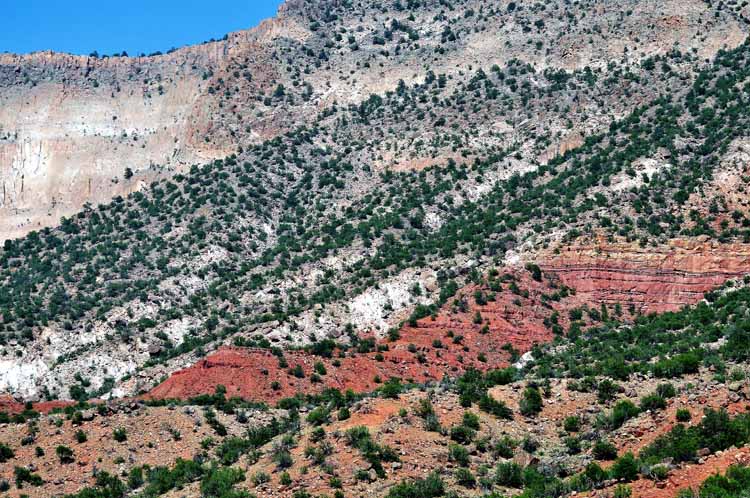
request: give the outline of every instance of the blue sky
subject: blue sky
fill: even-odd
[[[165,52],[171,48],[198,43],[214,38],[220,38],[229,32],[257,25],[263,19],[274,16],[282,0],[129,0],[125,1],[99,0],[1,0],[0,5],[0,52],[27,53],[46,49],[77,54],[88,54],[96,50],[101,54],[111,54],[126,51],[131,55],[160,51]]]

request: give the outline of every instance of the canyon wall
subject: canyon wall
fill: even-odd
[[[564,284],[575,289],[583,301],[610,304],[632,305],[641,312],[673,311],[685,305],[699,302],[705,293],[723,284],[728,280],[750,273],[750,245],[738,243],[727,244],[701,239],[676,239],[659,246],[641,246],[637,243],[609,242],[602,238],[586,243],[577,244],[563,248],[558,252],[540,256],[543,270],[557,275]]]

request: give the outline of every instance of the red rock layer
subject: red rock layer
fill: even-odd
[[[453,376],[471,367],[483,370],[509,365],[510,353],[502,347],[509,344],[521,352],[527,351],[536,343],[547,342],[553,338],[553,332],[543,321],[557,311],[562,325],[567,326],[567,309],[581,305],[579,297],[571,296],[545,304],[542,295],[556,292],[548,283],[535,282],[526,271],[519,273],[517,284],[521,291],[529,291],[528,298],[512,293],[504,283],[504,290],[496,294],[496,300],[480,306],[474,299],[475,286],[463,289],[456,298],[465,299],[468,305],[465,312],[458,310],[451,300],[434,319],[430,317],[419,320],[416,327],[404,326],[400,332],[401,337],[395,341],[380,341],[389,349],[380,353],[347,353],[344,358],[327,359],[300,351],[284,352],[287,368],[279,368],[279,359],[267,350],[223,348],[192,366],[176,373],[149,393],[150,398],[183,398],[214,392],[216,385],[221,384],[227,387],[228,395],[271,402],[293,394],[319,392],[326,388],[349,389],[359,392],[371,391],[378,387],[377,377],[383,382],[393,377],[420,382],[439,380],[446,376]],[[318,383],[311,380],[314,364],[319,361],[325,365],[327,372]],[[300,364],[305,373],[304,378],[296,378],[288,370]],[[480,312],[482,324],[475,323],[476,310]],[[460,342],[453,339],[462,336]]]
[[[585,302],[621,303],[624,307],[631,303],[642,312],[657,312],[675,310],[687,304],[693,304],[702,299],[704,293],[722,284],[727,280],[750,273],[750,244],[724,244],[702,240],[674,240],[664,245],[642,247],[638,245],[620,242],[609,243],[602,237],[593,242],[564,248],[557,254],[544,255],[540,266],[546,271],[556,274],[564,284],[575,289]]]
[[[0,412],[12,414],[17,414],[23,412],[25,409],[25,404],[16,400],[10,396],[6,395],[0,397]],[[46,413],[56,408],[64,408],[69,405],[73,404],[73,402],[67,401],[49,401],[47,402],[33,403],[33,409],[39,412]]]
[[[388,346],[388,351],[381,352],[382,358],[375,353],[350,353],[336,362],[299,351],[283,353],[289,367],[301,366],[305,373],[304,378],[293,377],[287,368],[279,368],[279,360],[269,351],[225,347],[189,368],[176,373],[148,394],[153,398],[182,398],[213,392],[217,384],[226,385],[229,394],[245,398],[272,401],[301,392],[321,392],[324,388],[351,389],[361,392],[377,389],[376,377],[383,382],[391,377],[424,382],[458,374],[469,367],[484,369],[507,366],[510,356],[504,346],[508,344],[520,352],[528,351],[536,343],[546,342],[554,338],[548,320],[557,310],[560,324],[567,329],[568,309],[585,305],[596,308],[602,304],[621,304],[626,312],[631,303],[639,312],[657,312],[677,309],[700,300],[705,293],[730,279],[750,272],[750,244],[722,244],[700,240],[676,240],[659,247],[645,247],[621,242],[611,243],[602,238],[588,245],[581,244],[564,249],[556,254],[543,255],[540,263],[546,275],[575,290],[577,294],[555,301],[545,298],[555,292],[548,281],[536,282],[524,271],[517,272],[518,288],[530,291],[527,298],[512,292],[505,283],[495,300],[479,306],[473,296],[476,286],[464,288],[457,297],[465,299],[468,304],[466,311],[458,311],[452,299],[436,317],[419,320],[416,327],[402,326],[400,340],[380,343]],[[323,363],[328,373],[318,383],[311,380],[314,364],[319,361]],[[482,324],[474,323],[476,310],[480,312]],[[457,343],[449,335],[449,331],[463,339]]]

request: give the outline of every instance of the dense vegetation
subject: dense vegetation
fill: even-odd
[[[617,380],[625,380],[635,373],[649,374],[666,379],[697,372],[701,366],[712,367],[721,375],[726,374],[726,362],[742,362],[750,359],[750,321],[745,313],[750,299],[750,289],[744,285],[734,290],[730,287],[707,294],[706,301],[679,311],[639,316],[633,325],[620,325],[615,321],[609,321],[582,331],[579,323],[574,321],[564,341],[566,347],[557,349],[556,345],[535,352],[535,373],[543,377],[567,377],[582,380],[581,386],[592,385],[592,378],[604,376]],[[723,343],[722,347],[711,347],[718,343]]]

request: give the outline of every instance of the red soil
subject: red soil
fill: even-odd
[[[674,498],[680,490],[690,488],[696,491],[706,479],[712,475],[725,472],[728,467],[735,464],[750,465],[750,448],[745,447],[737,449],[731,449],[724,452],[706,457],[703,463],[686,465],[671,472],[669,476],[665,481],[657,482],[647,479],[639,479],[631,484],[633,498]],[[612,496],[612,489],[593,492],[589,496],[593,498],[602,498]]]
[[[25,409],[25,404],[16,400],[10,396],[6,395],[0,397],[0,412],[3,412],[11,414],[17,414],[23,412]],[[75,403],[68,401],[61,401],[50,401],[37,403],[33,403],[32,408],[38,412],[47,413],[57,408],[64,408]]]
[[[518,287],[529,292],[529,298],[524,298],[509,291],[506,283],[495,301],[479,307],[473,297],[476,286],[469,286],[461,291],[469,305],[466,312],[457,311],[450,301],[436,318],[421,319],[416,327],[403,326],[400,340],[386,343],[390,351],[382,352],[382,361],[376,361],[375,353],[359,354],[349,352],[336,368],[331,360],[312,356],[303,352],[285,352],[284,356],[290,367],[301,365],[306,376],[300,380],[278,366],[278,360],[269,351],[231,348],[223,348],[191,367],[176,373],[148,394],[154,398],[182,398],[212,392],[217,384],[226,385],[229,394],[251,399],[272,401],[301,392],[317,392],[329,387],[367,392],[377,388],[376,376],[384,381],[391,377],[423,382],[456,375],[471,366],[482,370],[508,366],[510,356],[501,346],[508,344],[525,353],[536,343],[547,342],[553,338],[552,330],[543,322],[558,310],[560,324],[567,329],[568,309],[584,305],[596,308],[602,303],[622,305],[626,312],[631,303],[640,312],[653,312],[673,310],[700,300],[705,293],[731,278],[750,272],[750,244],[721,245],[713,242],[676,240],[659,247],[647,247],[600,238],[587,245],[578,244],[555,254],[541,255],[541,265],[545,273],[576,291],[576,295],[554,301],[541,298],[556,292],[546,283],[535,282],[526,271],[517,272]],[[310,376],[316,361],[322,361],[328,372],[319,383],[311,383]],[[462,344],[454,344],[448,334],[449,330],[463,337]],[[474,313],[479,310],[484,323],[474,324]],[[479,333],[484,324],[489,326],[488,334]],[[439,349],[433,346],[434,340],[440,340],[443,346]],[[270,385],[277,381],[281,387],[275,391]]]
[[[471,367],[483,370],[509,366],[510,353],[502,347],[508,343],[521,352],[528,351],[534,344],[550,341],[554,335],[543,321],[558,310],[560,324],[567,327],[568,309],[582,304],[576,295],[543,304],[542,295],[555,293],[548,283],[535,282],[525,270],[517,275],[517,285],[523,291],[528,290],[529,297],[522,297],[508,290],[505,283],[503,291],[496,293],[496,300],[480,306],[476,304],[473,294],[477,287],[473,286],[464,289],[456,297],[464,296],[469,305],[465,312],[454,309],[452,299],[434,319],[429,317],[418,321],[417,327],[403,326],[400,339],[392,342],[380,341],[389,348],[382,352],[382,361],[376,360],[376,353],[347,353],[346,357],[338,359],[340,366],[334,366],[334,361],[299,351],[288,351],[283,354],[289,367],[301,366],[305,373],[305,378],[296,378],[285,368],[279,368],[279,360],[269,350],[223,348],[192,366],[176,373],[148,394],[150,398],[184,398],[214,392],[216,384],[227,386],[228,395],[271,402],[294,394],[319,392],[326,388],[349,389],[359,392],[371,391],[378,387],[375,377],[385,381],[392,377],[418,382],[437,381],[446,376],[454,376]],[[324,364],[328,373],[317,384],[310,380],[314,364],[319,361]],[[459,345],[448,335],[449,331],[463,338]],[[477,309],[482,317],[482,324],[473,323]],[[281,387],[275,390],[271,387],[277,381]],[[485,334],[480,332],[485,324],[488,328]],[[437,339],[443,346],[434,347]]]

